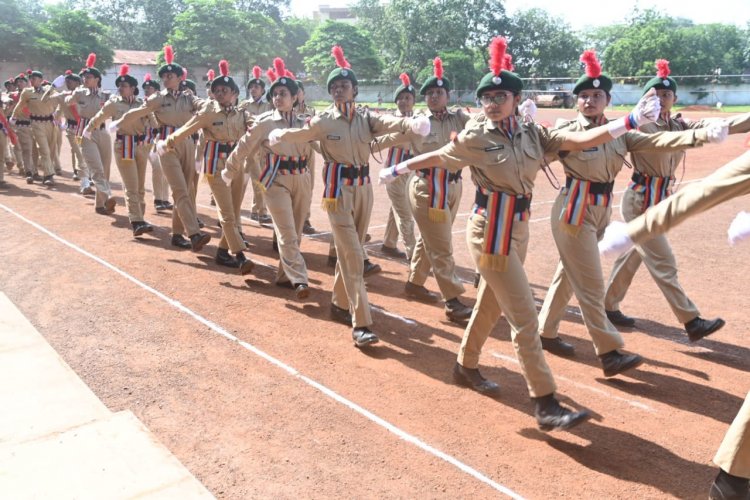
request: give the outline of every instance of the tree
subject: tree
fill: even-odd
[[[288,18],[282,23],[283,35],[283,43],[286,48],[284,59],[287,67],[296,72],[304,70],[303,57],[300,52],[300,48],[306,43],[314,29],[314,21],[302,18]]]
[[[290,0],[236,0],[235,4],[238,9],[245,12],[252,13],[261,14],[268,17],[281,24],[282,20],[282,13],[290,9]]]
[[[331,48],[335,45],[341,45],[347,58],[359,80],[369,80],[376,79],[380,76],[382,69],[382,62],[376,52],[371,39],[361,30],[355,26],[344,23],[328,20],[316,27],[309,39],[300,50],[307,73],[319,82],[325,82],[330,71],[335,68],[335,63],[331,53]]]
[[[21,61],[28,61],[31,54],[34,40],[37,33],[36,25],[31,7],[28,1],[0,0],[0,46],[5,48],[2,55],[8,60]]]
[[[476,67],[475,63],[476,57],[472,51],[465,49],[466,50],[446,51],[442,51],[438,53],[443,63],[444,75],[451,83],[452,89],[471,89],[475,88],[482,74]],[[417,74],[417,80],[420,84],[430,77],[434,75],[434,69],[432,61]]]

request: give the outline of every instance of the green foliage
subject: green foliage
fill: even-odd
[[[282,23],[283,33],[283,43],[286,49],[283,53],[274,54],[284,58],[287,67],[296,73],[304,70],[303,59],[300,49],[308,40],[315,27],[315,23],[311,20],[302,18],[288,18]]]
[[[318,82],[325,82],[329,73],[336,67],[331,52],[332,47],[338,44],[343,48],[345,56],[359,80],[371,80],[376,79],[381,75],[382,67],[382,62],[375,50],[372,40],[360,29],[349,24],[329,20],[316,27],[309,39],[300,49],[306,71],[311,76]]]
[[[474,89],[483,73],[478,70],[475,65],[476,54],[468,50],[462,51],[442,51],[438,53],[443,63],[444,75],[451,83],[452,89],[458,90]],[[431,60],[417,75],[417,81],[419,85],[434,74],[434,69]]]
[[[11,61],[23,61],[27,60],[30,54],[37,31],[36,23],[32,15],[27,8],[27,2],[23,1],[7,0],[0,0],[0,47],[4,47],[3,54],[4,58]]]

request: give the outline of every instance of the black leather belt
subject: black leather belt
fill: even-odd
[[[17,126],[30,126],[31,124],[31,122],[26,120],[18,120],[15,122]]]
[[[194,142],[198,142],[199,138],[199,134],[197,133],[193,134],[192,133],[191,138],[192,138]]]
[[[631,178],[633,182],[639,185],[645,186],[649,184],[650,179],[657,178],[663,178],[669,181],[673,180],[673,177],[668,177],[652,176],[652,177],[644,175],[638,172],[634,172]]]
[[[44,116],[37,116],[31,115],[30,118],[33,121],[53,121],[53,117],[52,115]]]
[[[218,148],[218,153],[223,153],[227,155],[228,155],[235,149],[236,145],[236,143],[219,143]]]
[[[354,180],[360,178],[364,178],[369,176],[369,165],[365,165],[360,167],[345,167],[341,168],[341,177],[345,179],[349,179]]]
[[[302,170],[307,167],[307,159],[301,159],[299,160],[281,160],[279,163],[278,169],[291,171],[296,170]],[[369,173],[369,166],[368,169],[368,175]]]
[[[462,179],[462,171],[460,170],[457,172],[448,174],[448,182],[457,182],[457,181]],[[428,168],[426,169],[420,169],[420,174],[421,172],[423,177],[428,177],[430,174],[430,169]]]
[[[67,123],[69,127],[76,127],[78,123],[78,121],[74,119],[67,119]]]
[[[133,135],[131,136],[135,138],[136,142],[144,142],[147,136],[143,135]],[[116,140],[123,141],[127,137],[131,137],[130,135],[120,134],[116,134]]]
[[[515,208],[514,213],[522,213],[530,209],[532,197],[524,195],[515,195],[516,199]],[[483,193],[477,188],[475,195],[475,204],[480,207],[486,209],[488,201],[489,195]]]
[[[590,182],[590,186],[589,191],[590,194],[610,194],[613,190],[614,185],[614,181],[610,182],[601,183],[595,182]],[[572,183],[574,179],[571,177],[566,177],[566,188],[569,188]]]

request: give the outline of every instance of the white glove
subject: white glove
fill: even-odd
[[[630,114],[631,119],[635,122],[636,127],[648,123],[654,122],[659,118],[661,107],[659,99],[656,94],[650,91],[640,99],[636,106]]]
[[[92,137],[92,133],[90,129],[89,128],[85,128],[82,134],[83,137],[89,139],[90,141]]]
[[[106,128],[109,133],[116,133],[117,130],[119,126],[119,120],[112,120],[107,124]]]
[[[603,256],[609,256],[616,257],[633,247],[633,242],[627,232],[627,224],[620,221],[612,221],[606,228],[603,237],[598,244],[599,253]]]
[[[737,215],[730,225],[728,232],[728,238],[729,244],[733,246],[738,243],[750,237],[750,213],[744,211],[737,213]]]
[[[68,127],[67,122],[66,120],[63,120],[59,122],[58,126],[61,131],[65,131]]]
[[[200,173],[202,169],[202,160],[198,159],[194,161],[194,166],[196,174],[200,174]]]
[[[392,183],[398,176],[408,172],[409,168],[406,162],[401,162],[393,166],[381,169],[379,173],[379,185]]]
[[[525,122],[533,122],[535,118],[537,111],[537,107],[533,100],[527,98],[524,102],[519,105],[518,109],[521,116]]]
[[[722,120],[722,121],[715,123],[710,124],[706,129],[706,138],[708,143],[720,143],[727,139],[729,133],[728,128],[728,124]]]
[[[52,83],[55,88],[62,88],[65,82],[65,77],[64,75],[60,75],[54,79]]]
[[[411,118],[410,123],[410,127],[412,132],[423,137],[427,136],[430,131],[430,122],[429,118],[423,115],[419,115]]]
[[[160,140],[156,142],[156,150],[159,156],[163,156],[167,151],[167,145],[165,140]]]
[[[159,162],[159,156],[157,152],[153,150],[151,150],[149,154],[149,159],[150,159],[152,164]]]
[[[279,143],[281,139],[281,136],[283,132],[281,129],[275,129],[270,132],[268,137],[269,145],[273,146]]]
[[[15,126],[17,119],[12,117],[9,119],[9,123],[14,126]]]
[[[232,180],[232,176],[228,169],[225,168],[221,170],[221,177],[224,182],[228,187],[230,185]]]

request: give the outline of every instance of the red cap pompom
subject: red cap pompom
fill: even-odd
[[[586,75],[591,78],[598,78],[601,74],[601,66],[599,61],[597,60],[595,52],[592,50],[585,50],[580,57],[580,61],[585,64],[586,68]]]
[[[72,75],[72,71],[70,70],[66,70],[65,73],[65,75]]]
[[[408,74],[406,73],[401,73],[399,76],[400,79],[402,83],[405,87],[409,87],[411,83],[410,84],[410,79]]]
[[[657,76],[662,79],[666,79],[670,75],[671,71],[669,65],[669,61],[665,59],[660,59],[655,62],[657,70]]]
[[[229,64],[227,60],[222,59],[219,63],[219,71],[220,75],[224,77],[228,77],[229,75]]]
[[[272,68],[269,67],[266,72],[266,75],[269,81],[273,82],[275,81],[277,77]]]
[[[27,69],[26,72],[27,75],[31,75],[32,74],[32,70],[31,69]]]
[[[344,55],[343,49],[338,45],[334,45],[332,48],[332,55],[334,58],[338,67],[347,69],[352,67],[346,59]]]
[[[165,62],[168,66],[169,65],[173,64],[174,58],[174,53],[172,45],[168,45],[164,47],[164,56]]]
[[[286,75],[286,68],[283,59],[276,57],[273,61],[274,71],[278,78],[285,77]]]
[[[213,69],[209,69],[207,72],[207,80],[210,82],[214,80],[215,78],[215,72]]]
[[[499,76],[504,67],[507,48],[507,40],[503,37],[498,36],[493,38],[489,47],[490,61],[489,65],[491,71],[495,76]]]
[[[119,70],[119,76],[122,77],[126,76],[129,72],[129,68],[128,64],[122,64]]]
[[[150,73],[146,73],[144,76],[144,82],[151,81],[152,78]]]
[[[90,53],[87,58],[86,63],[86,67],[88,68],[92,68],[95,66],[96,60],[96,54],[94,53]]]
[[[261,67],[256,65],[257,66],[254,66],[252,70],[253,78],[256,79],[260,79],[262,71]]]
[[[433,61],[434,71],[434,76],[439,79],[443,79],[443,68],[442,61],[440,57],[435,57]]]

